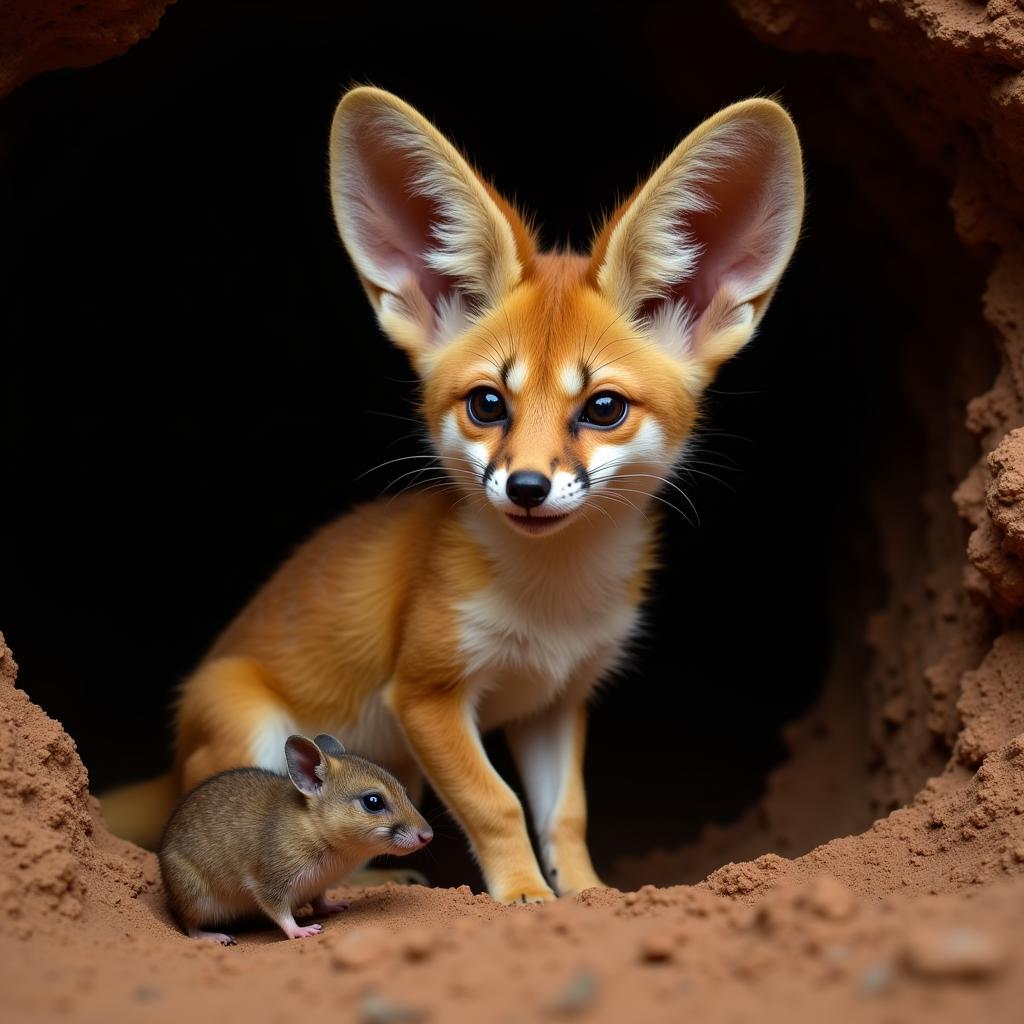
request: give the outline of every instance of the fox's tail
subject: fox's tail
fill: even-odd
[[[111,833],[154,851],[159,844],[164,827],[175,806],[179,793],[174,773],[169,772],[150,780],[117,788],[100,796],[100,803],[103,817]]]

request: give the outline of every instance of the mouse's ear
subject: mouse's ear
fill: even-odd
[[[300,735],[291,735],[285,743],[285,755],[289,777],[297,789],[306,796],[318,796],[327,776],[328,766],[321,749],[312,741]]]
[[[343,756],[346,752],[345,748],[341,742],[335,737],[329,734],[318,734],[314,740],[315,744],[326,754],[332,757],[339,758]]]

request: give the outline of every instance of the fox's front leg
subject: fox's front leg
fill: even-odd
[[[527,792],[541,848],[541,860],[550,883],[559,895],[579,892],[587,888],[604,887],[593,868],[586,841],[587,810],[583,776],[583,766],[586,726],[586,705],[562,702],[539,715],[508,727],[506,731],[511,749]]]
[[[555,895],[543,879],[529,840],[523,809],[514,792],[495,770],[486,756],[470,705],[460,691],[432,692],[416,686],[405,688],[397,681],[392,691],[392,705],[408,741],[430,783],[460,823],[469,838],[492,898],[505,903],[547,901]]]

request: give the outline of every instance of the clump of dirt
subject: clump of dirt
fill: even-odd
[[[972,565],[982,579],[973,579],[975,592],[983,598],[987,597],[1003,614],[1010,615],[1024,604],[1024,520],[1022,513],[1024,493],[1024,430],[1011,430],[987,458],[988,483],[984,496],[985,515],[980,506],[977,480],[971,480],[965,490],[965,503],[969,500],[975,526],[968,545],[968,556]]]

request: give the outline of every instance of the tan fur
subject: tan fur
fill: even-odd
[[[421,769],[464,828],[495,899],[538,900],[599,884],[587,853],[583,759],[586,698],[616,662],[634,628],[654,553],[652,497],[698,422],[701,393],[721,363],[750,339],[794,247],[803,203],[799,150],[790,120],[777,104],[757,99],[726,109],[690,136],[611,218],[588,255],[539,253],[524,220],[482,180],[432,126],[403,102],[377,89],[355,89],[342,99],[332,134],[332,189],[339,227],[385,332],[408,352],[423,381],[422,414],[452,487],[375,502],[326,527],[291,558],[230,625],[182,689],[177,722],[176,785],[185,789],[226,766],[273,761],[268,753],[282,731],[336,730],[346,743],[413,781]],[[550,533],[528,536],[500,484],[515,470],[535,470],[561,482],[563,507]],[[546,880],[529,844],[523,808],[483,754],[481,732],[506,727],[537,825]],[[626,419],[609,431],[578,424],[583,403],[599,392],[614,392],[629,402]],[[466,397],[480,385],[503,394],[510,416],[503,428],[473,422]],[[116,800],[120,822],[131,792]]]
[[[171,908],[185,929],[198,937],[215,937],[199,930],[204,926],[223,925],[247,913],[263,911],[292,938],[314,931],[296,927],[293,911],[313,900],[314,908],[330,906],[323,899],[327,887],[344,879],[356,866],[374,856],[387,853],[403,855],[421,847],[416,835],[429,827],[410,802],[400,782],[378,766],[352,755],[329,756],[322,749],[319,753],[322,781],[315,795],[299,791],[289,778],[260,769],[242,769],[218,774],[192,791],[180,804],[168,822],[158,855]],[[367,791],[381,794],[387,799],[387,809],[372,815],[358,801]],[[304,744],[315,751],[312,741],[304,740]]]

